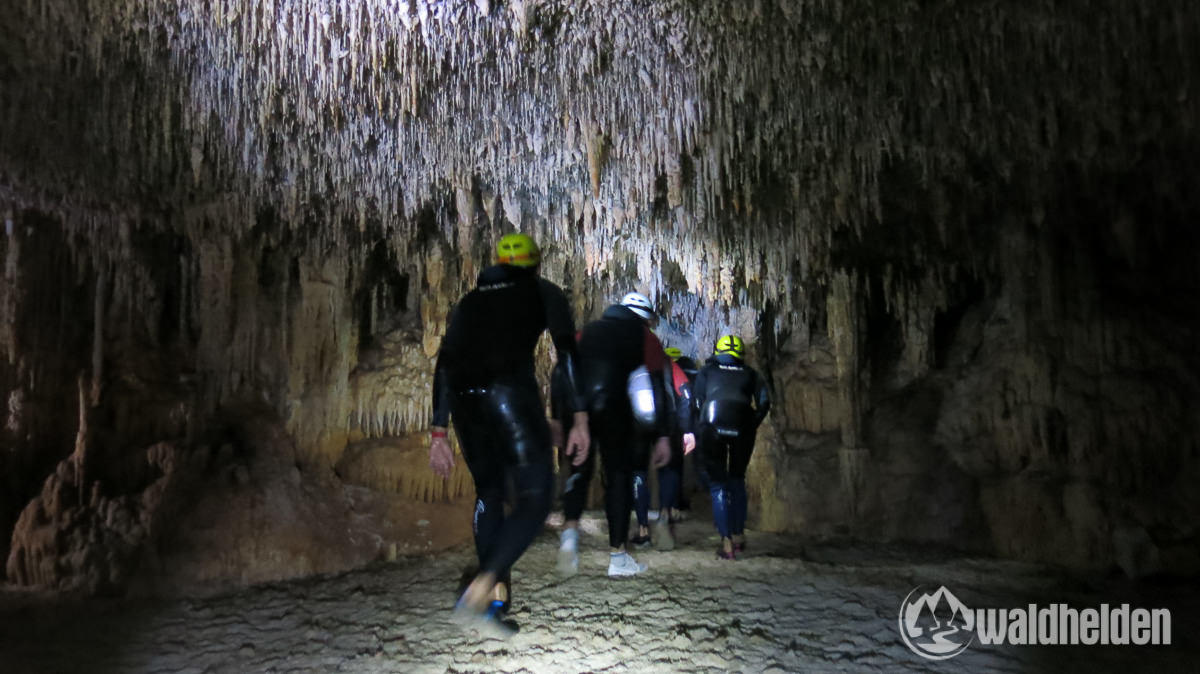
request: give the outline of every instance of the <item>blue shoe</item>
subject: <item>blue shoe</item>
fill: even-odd
[[[481,637],[489,637],[501,639],[507,639],[518,631],[516,624],[503,618],[505,602],[500,600],[490,601],[486,608],[481,612],[473,608],[466,603],[464,594],[455,605],[453,620],[464,628],[474,628]]]

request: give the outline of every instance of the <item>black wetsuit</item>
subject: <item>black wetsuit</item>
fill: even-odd
[[[602,452],[605,486],[606,513],[608,521],[611,547],[624,546],[627,538],[633,499],[633,475],[636,470],[644,470],[648,462],[650,445],[655,438],[667,435],[669,420],[665,412],[665,392],[662,382],[662,373],[666,360],[662,345],[638,315],[624,306],[614,305],[605,310],[601,318],[585,325],[579,343],[581,387],[588,406],[591,439],[594,449]],[[656,415],[653,429],[639,429],[635,423],[628,392],[628,376],[640,365],[645,365],[652,383]]]
[[[703,471],[697,469],[697,452],[683,456],[680,471],[680,482],[676,499],[677,507],[681,510],[690,510],[690,499],[688,493],[689,474],[693,476],[693,481],[699,481],[704,490],[708,492],[708,484],[699,478]],[[691,399],[695,378],[698,373],[698,367],[693,359],[686,356],[682,356],[674,362],[683,371],[688,383],[688,392],[686,404],[680,408],[680,423],[681,433],[694,432],[694,424],[692,420]]]
[[[670,383],[669,396],[672,400],[675,413],[670,433],[671,445],[671,462],[658,470],[659,491],[659,510],[672,508],[681,503],[681,492],[684,457],[682,441],[682,434],[692,432],[690,408],[691,402],[691,382],[685,371],[676,363],[672,363],[666,371],[669,375]]]
[[[563,489],[562,501],[565,521],[579,520],[586,505],[587,497],[594,470],[596,451],[589,451],[587,458],[583,464],[577,466],[572,463],[572,458],[563,454],[561,466],[565,468],[568,474]],[[565,439],[574,422],[572,409],[569,397],[575,389],[569,385],[565,370],[555,369],[551,379],[551,416],[561,424]]]
[[[680,492],[683,461],[682,433],[690,432],[690,383],[685,373],[676,363],[667,360],[663,372],[663,383],[666,394],[666,410],[669,416],[669,434],[671,457],[669,464],[658,469],[659,497],[659,510],[675,507]],[[647,528],[650,500],[650,490],[647,478],[649,471],[639,470],[634,472],[634,507],[639,526]]]
[[[474,536],[481,570],[503,577],[537,535],[552,505],[553,469],[550,435],[534,372],[534,349],[543,330],[550,330],[567,390],[565,396],[574,412],[585,408],[574,384],[575,332],[569,304],[561,289],[537,276],[536,269],[497,264],[480,273],[476,288],[465,295],[453,311],[439,352],[433,387],[433,426],[446,426],[451,416],[478,494],[474,514]],[[516,489],[516,506],[506,519],[504,511],[506,481],[510,476]]]
[[[698,373],[693,386],[693,410],[700,459],[712,495],[714,519],[721,537],[743,534],[747,508],[745,485],[745,474],[754,446],[756,431],[770,409],[770,398],[766,383],[756,371],[734,356],[723,354],[710,358]]]

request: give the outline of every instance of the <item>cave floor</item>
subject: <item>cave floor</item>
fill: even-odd
[[[601,513],[590,513],[585,522],[580,574],[565,579],[554,574],[556,536],[545,531],[514,570],[514,618],[521,630],[507,641],[481,637],[450,622],[450,608],[463,570],[474,560],[465,547],[429,557],[407,558],[344,574],[261,585],[233,593],[202,598],[73,600],[11,590],[0,591],[0,663],[2,672],[118,672],[709,671],[919,671],[953,669],[963,671],[1196,671],[1200,653],[1195,637],[1200,595],[1193,586],[1069,578],[1033,565],[974,558],[923,549],[801,542],[792,537],[750,532],[747,553],[737,562],[716,561],[710,524],[697,518],[679,524],[677,550],[637,554],[652,568],[639,578],[608,580]],[[1172,608],[1174,645],[1157,647],[971,646],[952,660],[940,663],[919,658],[900,640],[896,617],[903,598],[917,585],[950,588],[966,605],[1016,607],[1032,603],[1066,602],[1077,608],[1128,601],[1135,606]]]

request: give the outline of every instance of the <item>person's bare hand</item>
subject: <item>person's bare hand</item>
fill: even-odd
[[[666,436],[658,438],[653,449],[652,463],[655,468],[661,468],[667,465],[671,459],[671,452],[669,440]]]
[[[446,437],[432,437],[430,444],[430,466],[433,472],[438,476],[442,478],[449,478],[454,465],[453,451]]]
[[[694,433],[685,433],[682,438],[684,453],[686,455],[691,453],[696,448],[696,442]]]
[[[587,459],[590,447],[590,437],[588,431],[588,418],[586,412],[577,412],[574,416],[574,421],[568,436],[566,454],[572,457],[572,465],[580,467]]]

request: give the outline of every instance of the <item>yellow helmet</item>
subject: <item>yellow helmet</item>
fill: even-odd
[[[666,347],[663,352],[674,361],[681,357],[683,354],[680,348],[674,347]]]
[[[715,355],[728,354],[740,359],[744,357],[744,344],[742,338],[732,334],[723,336],[717,340],[714,352]]]
[[[513,265],[519,267],[532,267],[538,265],[540,261],[540,251],[535,241],[528,235],[521,233],[511,233],[502,237],[497,244],[496,251],[496,259],[497,263]]]

